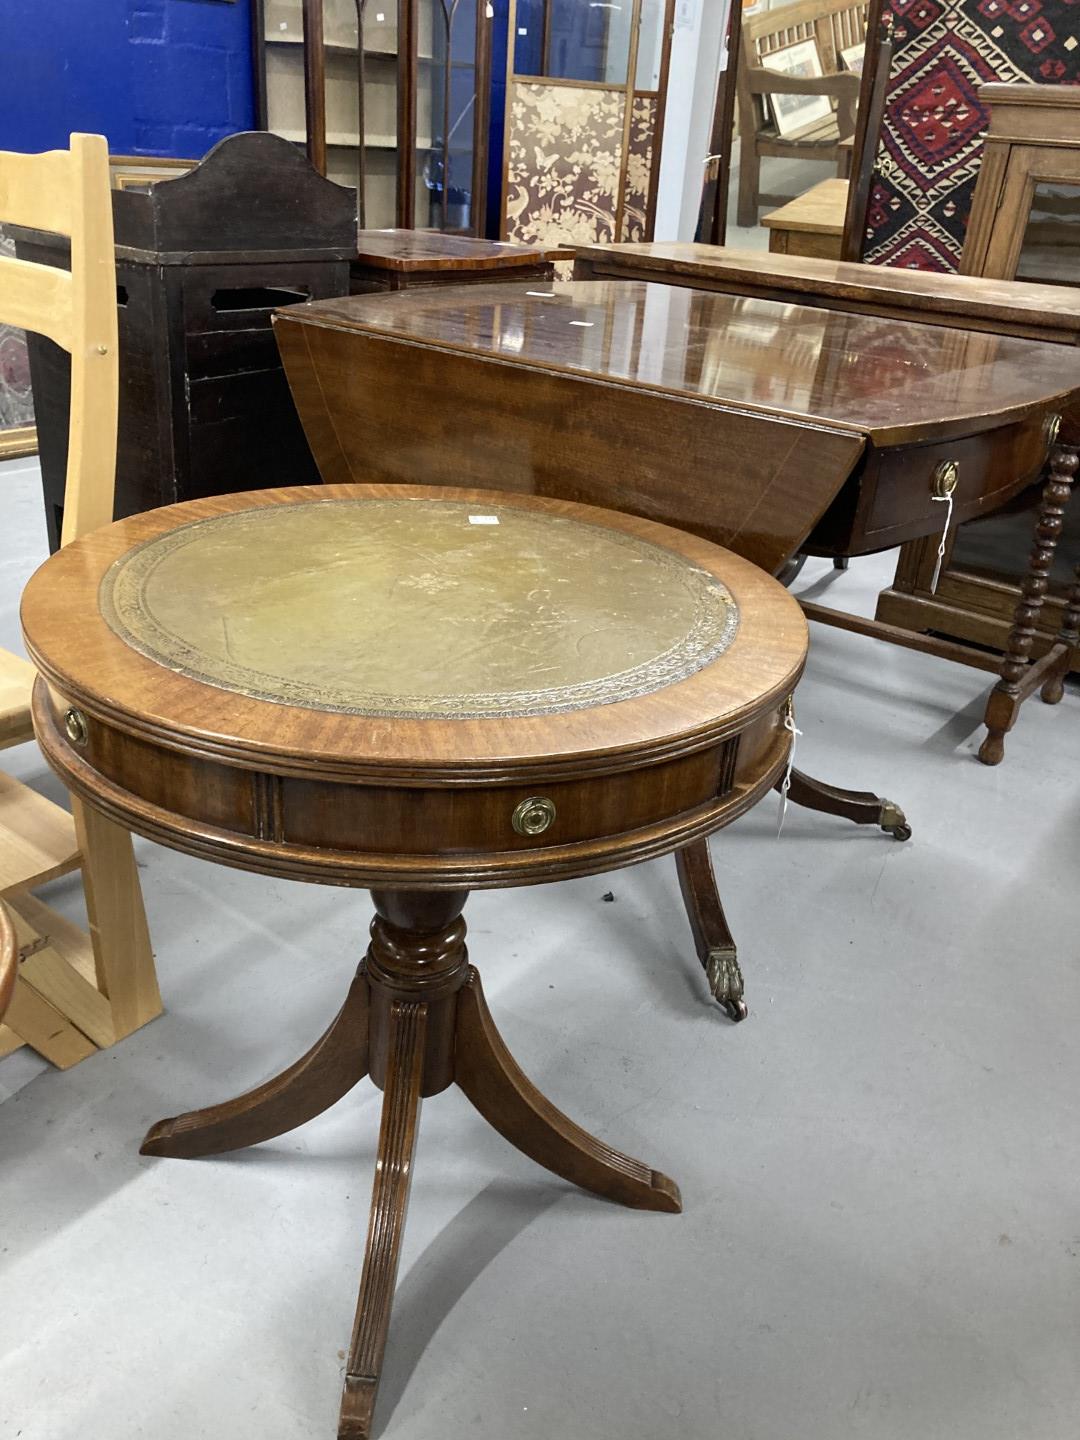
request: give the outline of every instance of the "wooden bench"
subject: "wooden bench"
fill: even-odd
[[[831,160],[837,164],[839,174],[844,175],[849,157],[840,142],[853,135],[861,77],[843,68],[840,51],[865,42],[867,5],[849,0],[798,0],[779,9],[745,17],[742,27],[742,46],[737,75],[738,120],[740,137],[738,223],[741,228],[757,225],[760,202],[760,164],[763,157]],[[827,95],[833,103],[832,112],[794,135],[780,136],[766,98],[778,95]],[[807,39],[815,42],[823,73],[820,78],[794,78],[769,68],[769,57]]]
[[[762,218],[762,224],[770,231],[769,248],[771,253],[839,260],[841,256],[844,223],[849,183],[847,179],[833,178],[821,182],[803,194]]]

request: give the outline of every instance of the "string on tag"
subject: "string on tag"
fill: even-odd
[[[947,507],[945,522],[937,552],[936,561],[930,588],[932,595],[936,593],[946,551],[946,545],[952,522],[954,509],[953,490],[951,487],[946,494],[940,495],[932,495],[932,500],[936,503],[945,503]]]
[[[791,743],[786,770],[780,788],[780,807],[778,820],[777,837],[781,835],[787,811],[788,797],[793,769],[797,739],[804,733],[797,728],[795,721],[793,698],[789,696],[785,706],[783,726],[791,736]]]

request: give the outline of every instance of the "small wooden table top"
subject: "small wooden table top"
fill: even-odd
[[[539,248],[512,241],[496,241],[435,231],[390,228],[359,230],[357,240],[358,259],[373,268],[398,271],[459,270],[487,270],[526,266],[542,262],[545,252]]]
[[[301,1061],[243,1097],[156,1123],[143,1141],[144,1154],[191,1158],[276,1137],[322,1111],[368,1074],[385,1093],[368,1241],[342,1402],[339,1440],[367,1440],[386,1343],[421,1100],[456,1083],[491,1124],[528,1155],[567,1180],[632,1207],[675,1212],[682,1206],[674,1181],[575,1126],[525,1079],[497,1033],[466,950],[462,911],[470,885],[513,885],[605,870],[689,845],[729,822],[766,794],[788,766],[790,699],[806,658],[807,626],[795,601],[763,571],[707,542],[647,521],[559,501],[464,490],[362,486],[282,490],[203,500],[142,514],[91,533],[55,554],[30,581],[23,600],[24,636],[42,676],[35,690],[34,727],[47,758],[71,789],[121,824],[182,850],[265,873],[371,888],[376,911],[369,949],[336,1021]]]
[[[393,228],[359,230],[357,238],[358,255],[351,265],[352,293],[420,288],[526,277],[549,280],[554,268],[543,249],[518,242],[496,241],[435,231]]]

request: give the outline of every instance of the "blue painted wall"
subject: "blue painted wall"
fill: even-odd
[[[200,158],[219,138],[254,126],[249,0],[14,0],[0,0],[0,149],[36,151],[65,145],[72,130],[106,134],[111,152]]]

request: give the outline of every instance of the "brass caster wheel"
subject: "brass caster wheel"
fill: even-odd
[[[893,802],[887,800],[882,802],[879,818],[879,824],[882,831],[893,836],[898,841],[905,841],[911,838],[912,829],[900,807]]]
[[[744,1000],[743,979],[734,947],[724,947],[710,950],[706,971],[710,990],[717,1003],[723,1007],[731,1020],[737,1024],[747,1018],[748,1010]]]

